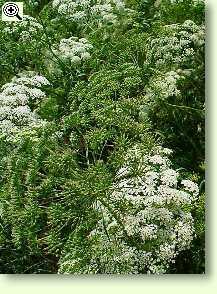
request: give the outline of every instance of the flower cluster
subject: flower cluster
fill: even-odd
[[[195,6],[202,4],[204,4],[204,0],[192,0],[192,4]],[[170,0],[171,4],[177,4],[185,2],[182,0]]]
[[[193,218],[190,211],[199,194],[198,185],[189,180],[182,180],[180,184],[180,176],[178,172],[171,168],[171,163],[167,156],[173,151],[165,148],[158,147],[149,154],[143,154],[139,146],[135,146],[126,156],[126,164],[117,172],[116,181],[112,189],[113,191],[109,196],[107,204],[98,201],[95,209],[102,213],[102,218],[98,223],[95,229],[91,231],[88,237],[91,243],[91,258],[89,263],[82,267],[82,260],[78,260],[75,252],[73,252],[74,257],[63,258],[60,268],[60,272],[73,271],[74,265],[77,273],[96,273],[101,271],[104,273],[139,273],[144,272],[158,274],[165,273],[170,264],[174,262],[176,257],[180,251],[187,249],[190,245],[194,235]],[[137,162],[137,168],[135,171],[135,162]],[[70,260],[71,264],[67,264]]]
[[[125,10],[125,3],[121,0],[97,0],[93,1],[89,0],[53,0],[52,6],[57,9],[59,14],[65,17],[70,20],[77,22],[83,22],[92,19],[98,20],[100,22],[106,22],[115,23],[117,19],[117,14]]]
[[[28,15],[24,15],[22,21],[18,22],[12,22],[5,28],[4,28],[3,32],[12,36],[14,36],[19,39],[19,41],[25,42],[30,41],[37,40],[39,33],[42,33],[43,31],[43,26],[33,17]]]
[[[39,88],[46,86],[50,84],[48,80],[44,77],[36,74],[33,72],[26,72],[28,73],[22,74],[18,77],[14,77],[11,82],[4,85],[0,94],[0,129],[3,135],[7,135],[9,136],[15,132],[29,126],[41,124],[43,122],[38,117],[35,111],[32,111],[29,105],[36,105],[40,101],[46,97],[45,93]]]
[[[64,59],[68,59],[70,60],[72,64],[80,64],[81,61],[84,61],[90,58],[90,54],[89,52],[93,47],[85,38],[81,38],[79,39],[76,37],[69,37],[71,38],[61,40],[58,49],[53,50],[55,54]]]
[[[178,88],[178,82],[182,79],[184,79],[184,76],[183,71],[181,75],[180,71],[170,71],[168,72],[167,72],[161,76],[154,78],[147,89],[147,95],[149,98],[156,97],[160,97],[161,99],[165,99],[171,96],[178,96],[181,94],[179,89]]]
[[[187,20],[182,24],[164,25],[164,34],[160,37],[151,40],[147,47],[147,62],[150,63],[154,62],[159,67],[163,67],[168,64],[172,64],[175,66],[179,66],[184,63],[191,61],[194,57],[196,53],[195,49],[196,50],[202,48],[205,42],[205,30],[204,26],[200,26],[195,24],[192,20]]]

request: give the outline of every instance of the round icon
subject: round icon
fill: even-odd
[[[4,15],[8,17],[12,17],[16,16],[19,20],[23,20],[22,19],[19,15],[19,8],[17,4],[15,3],[6,3],[3,7],[3,13],[6,14]]]

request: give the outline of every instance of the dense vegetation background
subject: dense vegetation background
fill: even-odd
[[[204,137],[205,97],[204,80],[205,76],[204,61],[204,2],[199,0],[97,0],[73,0],[36,1],[24,1],[24,12],[27,16],[20,22],[0,22],[0,85],[2,89],[0,95],[0,273],[112,273],[116,274],[139,273],[205,273],[205,214],[204,155],[205,141]],[[160,189],[167,187],[163,195]],[[148,212],[155,217],[147,216]]]

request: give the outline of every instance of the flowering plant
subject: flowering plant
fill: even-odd
[[[189,180],[181,180],[178,172],[171,168],[171,163],[168,157],[172,151],[166,148],[158,147],[152,150],[151,154],[145,155],[138,146],[134,146],[127,154],[125,164],[117,173],[114,184],[112,188],[113,192],[108,197],[105,201],[97,200],[94,207],[102,216],[88,236],[88,240],[90,248],[86,253],[83,258],[89,261],[84,263],[82,257],[78,258],[81,249],[76,247],[66,245],[65,253],[60,261],[60,273],[115,273],[119,274],[128,273],[136,274],[141,273],[165,273],[169,267],[170,263],[174,262],[177,255],[182,251],[189,247],[194,237],[194,233],[193,218],[190,212],[198,197],[199,191],[198,185]]]
[[[7,139],[10,140],[10,136],[14,133],[23,128],[34,126],[42,123],[42,120],[37,116],[36,112],[31,110],[30,106],[37,105],[40,101],[46,97],[46,95],[40,88],[44,86],[50,85],[50,82],[44,77],[37,74],[33,72],[28,72],[26,73],[21,73],[19,77],[14,77],[11,82],[6,84],[2,86],[2,91],[0,94],[0,128],[3,135],[8,135]]]
[[[51,0],[38,1],[30,0],[24,3],[24,16],[21,22],[0,22],[0,123],[0,273],[114,274],[139,274],[204,273],[205,267],[205,234],[204,152],[205,138],[204,47],[205,43],[204,4],[203,0],[156,0]]]

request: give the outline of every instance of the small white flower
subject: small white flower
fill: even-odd
[[[21,74],[20,77],[14,77],[10,83],[5,84],[2,88],[3,91],[0,94],[0,127],[2,134],[8,136],[7,140],[16,142],[16,139],[12,139],[15,133],[25,128],[30,128],[33,126],[43,125],[44,123],[36,114],[34,111],[32,111],[28,105],[29,102],[36,102],[42,100],[46,95],[39,87],[50,84],[48,80],[44,77],[36,74],[33,72],[29,72],[26,74]]]
[[[176,187],[178,182],[178,178],[179,174],[175,171],[172,169],[167,169],[163,171],[161,175],[161,179],[162,183],[168,186],[175,187]]]
[[[197,184],[189,180],[182,180],[181,183],[187,191],[191,192],[196,198],[199,194],[199,188]]]
[[[151,225],[146,225],[141,227],[140,231],[140,235],[143,241],[154,239],[158,238],[157,237],[158,226],[154,224],[149,224]]]
[[[73,36],[67,39],[62,39],[60,42],[59,47],[58,49],[54,49],[55,54],[58,55],[63,58],[68,59],[70,60],[72,64],[80,64],[82,60],[86,60],[90,58],[91,56],[89,52],[93,47],[85,38],[82,38],[78,40],[78,38]]]
[[[154,155],[150,157],[149,158],[149,162],[154,164],[163,165],[167,162],[165,160],[162,156],[158,155]]]

